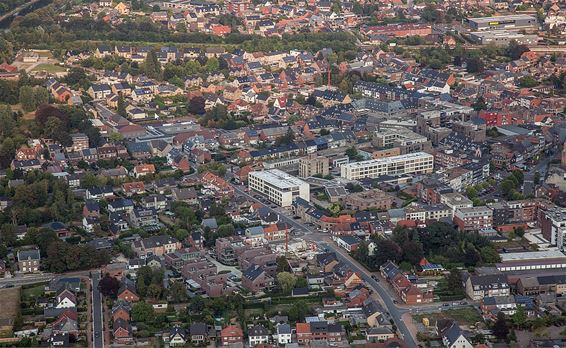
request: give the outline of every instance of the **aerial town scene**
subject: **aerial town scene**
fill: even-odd
[[[0,347],[205,347],[536,348],[566,348],[566,0],[0,0]]]

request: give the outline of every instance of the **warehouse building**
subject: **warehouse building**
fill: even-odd
[[[300,197],[306,201],[310,201],[310,187],[308,183],[302,180],[277,169],[270,170],[249,172],[248,177],[248,182],[249,188],[263,194],[272,202],[283,207],[291,206],[296,197]]]
[[[497,46],[508,46],[511,41],[515,41],[519,44],[526,45],[537,44],[540,38],[536,35],[526,35],[506,30],[492,30],[488,31],[473,32],[469,34],[472,41],[478,44],[485,45],[490,44],[494,44]]]
[[[503,30],[538,30],[538,22],[535,17],[527,15],[509,15],[507,16],[486,17],[472,18],[468,18],[466,21],[467,25],[474,31]]]
[[[434,162],[434,156],[423,152],[417,152],[408,154],[358,162],[345,164],[341,166],[341,176],[346,179],[351,180],[357,180],[367,178],[374,178],[385,175],[421,174],[428,174],[433,172]]]
[[[566,256],[558,250],[548,250],[544,251],[521,252],[511,253],[504,253],[500,254],[501,262],[496,264],[497,269],[504,272],[511,271],[536,270],[555,269],[561,269],[566,268]]]

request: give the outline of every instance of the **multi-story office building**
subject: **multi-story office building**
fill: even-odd
[[[345,164],[341,166],[341,176],[346,179],[351,180],[356,180],[366,178],[373,178],[385,175],[421,174],[428,174],[433,172],[434,162],[434,157],[428,153],[420,152],[378,159]]]
[[[326,176],[329,174],[329,159],[325,157],[319,156],[313,154],[308,156],[304,157],[299,160],[299,177],[308,177],[317,175]]]
[[[282,207],[290,206],[296,197],[299,197],[307,201],[310,201],[310,187],[308,183],[277,169],[272,170],[258,171],[250,172],[248,176],[248,184],[250,189],[262,193],[271,201]]]

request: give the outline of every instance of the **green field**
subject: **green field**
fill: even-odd
[[[47,64],[43,63],[41,64],[39,64],[32,69],[32,71],[45,71],[49,73],[57,73],[64,72],[67,70],[63,67],[51,64]]]
[[[439,312],[425,314],[413,315],[413,319],[418,322],[422,322],[422,318],[428,318],[431,326],[434,326],[437,320],[440,319],[447,318],[456,320],[460,325],[472,325],[478,322],[483,322],[483,319],[480,314],[475,308],[467,307],[468,308],[449,309]]]
[[[45,291],[44,292],[45,284],[41,284],[31,287],[27,288],[27,287],[22,289],[22,298],[25,300],[34,300],[44,295]]]

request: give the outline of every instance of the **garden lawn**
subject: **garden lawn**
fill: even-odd
[[[64,72],[67,70],[63,67],[51,64],[41,63],[43,64],[39,64],[32,69],[32,71],[45,71],[49,73],[57,73]]]

